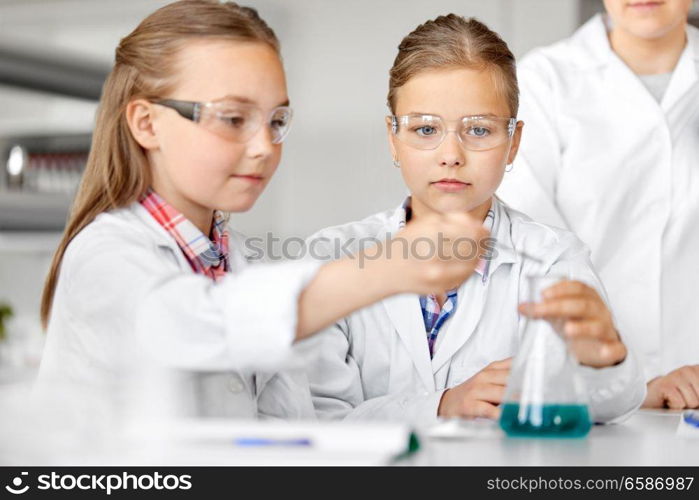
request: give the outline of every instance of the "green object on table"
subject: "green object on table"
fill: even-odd
[[[394,462],[399,462],[408,458],[418,452],[421,448],[421,444],[420,440],[415,432],[410,432],[408,440],[407,447],[405,451],[394,458]]]
[[[7,334],[6,331],[5,321],[10,318],[13,314],[13,310],[9,305],[0,303],[0,341],[5,340]]]
[[[538,405],[534,404],[521,408],[519,403],[504,403],[500,419],[500,426],[509,436],[526,437],[544,437],[577,438],[587,435],[591,427],[587,406],[583,404],[548,404]]]

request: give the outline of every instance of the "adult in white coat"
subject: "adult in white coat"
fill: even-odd
[[[699,215],[699,30],[686,24],[691,0],[668,0],[660,2],[605,0],[608,16],[595,15],[569,39],[532,52],[522,60],[518,70],[522,96],[520,116],[528,126],[517,161],[497,192],[506,202],[539,221],[574,231],[591,249],[592,260],[605,285],[621,332],[641,358],[649,390],[645,406],[699,407],[699,311],[694,302],[699,292],[699,233],[696,229]]]
[[[467,277],[477,262],[458,259],[419,261],[400,257],[375,260],[362,270],[351,258],[321,266],[307,262],[247,266],[250,256],[240,234],[226,230],[224,212],[242,212],[251,208],[275,172],[291,116],[277,38],[254,11],[231,3],[184,0],[158,9],[121,42],[100,103],[91,154],[74,207],[48,277],[42,305],[43,320],[48,323],[47,342],[37,384],[37,393],[58,395],[58,402],[80,414],[95,408],[141,415],[162,403],[164,416],[180,411],[190,415],[255,416],[259,412],[286,417],[313,416],[307,387],[284,374],[273,376],[291,352],[293,342],[323,328],[357,308],[403,290],[433,290]],[[434,217],[403,233],[408,240],[423,236],[436,242],[438,233],[486,235],[482,227],[465,216]],[[186,397],[168,397],[170,384],[158,385],[164,371],[179,373],[174,383]],[[144,396],[136,393],[145,385],[154,388]]]
[[[516,122],[517,92],[513,56],[504,42],[484,25],[452,14],[424,23],[402,41],[391,75],[389,102],[392,114],[387,120],[391,150],[412,195],[399,207],[358,221],[320,231],[308,240],[316,256],[331,257],[334,248],[348,244],[351,251],[359,251],[366,242],[383,239],[433,213],[468,212],[484,223],[494,239],[494,252],[472,276],[455,289],[430,296],[403,294],[360,310],[298,346],[309,354],[309,377],[316,410],[322,418],[361,418],[404,419],[427,426],[441,416],[498,417],[511,360],[520,345],[524,320],[517,312],[560,322],[583,367],[593,418],[601,423],[623,417],[640,405],[646,393],[638,363],[620,340],[605,302],[603,287],[591,267],[586,247],[570,232],[545,226],[503,205],[493,196],[507,165],[515,158],[523,124]],[[570,278],[551,288],[543,301],[532,308],[520,305],[529,297],[526,275],[562,275]]]

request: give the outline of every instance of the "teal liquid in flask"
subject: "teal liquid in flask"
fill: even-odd
[[[584,386],[578,374],[579,364],[559,331],[561,327],[546,320],[527,318],[521,347],[513,362],[501,410],[499,425],[508,436],[517,437],[562,438],[580,438],[587,435],[591,427],[591,423]],[[566,278],[559,276],[527,276],[529,302],[541,301],[541,291]]]
[[[524,405],[517,403],[505,403],[502,408],[500,425],[507,435],[523,437],[562,437],[571,438],[584,437],[589,432],[591,425],[587,404],[550,404],[536,405],[532,404]]]

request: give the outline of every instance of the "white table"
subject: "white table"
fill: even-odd
[[[641,410],[621,424],[594,426],[586,438],[578,439],[551,439],[509,438],[493,424],[478,436],[458,438],[423,438],[421,451],[401,463],[411,465],[552,466],[588,465],[611,466],[699,465],[699,439],[678,436],[676,432],[681,417],[679,412],[656,410]]]
[[[601,466],[626,465],[644,466],[663,465],[682,465],[699,466],[699,438],[680,437],[676,433],[681,416],[679,412],[641,410],[622,424],[594,426],[586,439],[545,439],[507,438],[494,422],[481,422],[474,426],[478,431],[474,437],[421,438],[421,451],[397,463],[403,465],[465,465],[518,466],[592,465]],[[59,426],[57,431],[46,423],[56,424],[56,415],[28,414],[24,411],[27,395],[19,384],[14,391],[0,391],[0,465],[63,465],[67,464],[116,465],[120,464],[205,465],[363,465],[386,463],[386,450],[346,450],[346,446],[331,452],[319,452],[313,449],[255,450],[243,454],[234,452],[229,443],[233,431],[239,430],[241,422],[208,420],[199,424],[220,440],[208,439],[200,446],[168,451],[165,455],[149,455],[143,443],[134,445],[121,439],[113,439],[112,448],[105,443],[96,448],[91,441],[88,450],[76,447],[75,436]],[[345,437],[357,432],[364,436],[374,425],[356,423],[324,423],[319,429]],[[306,423],[288,423],[292,428],[313,431],[315,425]]]

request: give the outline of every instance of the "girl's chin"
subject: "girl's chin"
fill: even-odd
[[[230,196],[224,199],[218,199],[216,205],[220,211],[236,213],[246,212],[252,209],[258,198],[258,196],[252,196],[248,193],[241,193],[231,197]]]
[[[443,195],[431,200],[428,206],[432,211],[439,213],[472,212],[485,204],[490,198],[489,196],[483,201],[475,200],[470,196],[466,197],[460,196]]]
[[[435,211],[444,213],[449,212],[460,212],[469,211],[474,208],[473,201],[462,196],[440,196],[432,205]]]

